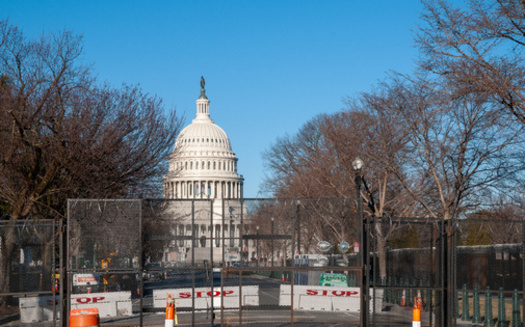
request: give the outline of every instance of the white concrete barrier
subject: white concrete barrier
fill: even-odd
[[[52,296],[43,296],[39,297],[29,297],[19,298],[20,317],[21,323],[28,323],[48,321],[53,321],[53,303],[55,303],[55,311],[58,317],[60,309],[58,300],[57,296],[54,302]]]
[[[132,315],[131,292],[108,292],[106,293],[76,294],[71,296],[71,309],[91,308],[95,308],[99,309],[99,317],[113,317],[128,316]],[[58,295],[54,301],[52,296],[42,296],[40,297],[28,297],[19,299],[20,314],[22,323],[27,323],[49,321],[53,321],[53,301],[55,304],[56,317],[60,318],[60,307]]]
[[[293,308],[298,310],[319,311],[335,311],[360,312],[360,289],[356,287],[329,287],[302,285],[294,285]],[[283,306],[287,306],[291,305],[291,285],[281,285],[280,290],[279,305]],[[376,310],[381,310],[382,306],[382,290],[376,290],[374,303],[376,306]]]
[[[108,317],[113,317],[128,316],[132,315],[131,291],[127,292],[107,292],[101,293],[79,294],[75,294],[71,296],[71,309],[96,308],[99,310],[99,315],[101,318]]]
[[[221,287],[214,287],[213,294],[209,287],[205,288],[195,288],[194,294],[190,288],[153,290],[154,308],[164,308],[166,305],[166,299],[168,294],[174,294],[176,305],[178,307],[192,307],[193,298],[195,301],[195,309],[206,309],[211,307],[211,302],[213,299],[213,304],[215,308],[220,308],[222,298],[222,305],[226,308],[239,308],[239,298],[242,292],[242,306],[259,306],[259,286],[243,286],[241,291],[238,287],[224,287],[221,291]]]

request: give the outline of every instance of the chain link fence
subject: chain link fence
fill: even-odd
[[[360,218],[355,199],[268,199],[218,200],[192,200],[69,200],[67,228],[64,228],[65,246],[61,247],[59,226],[53,221],[2,222],[0,226],[2,273],[2,323],[14,325],[63,325],[63,320],[73,308],[95,307],[99,309],[102,325],[125,326],[164,326],[166,304],[173,301],[176,308],[178,323],[186,325],[241,325],[246,322],[267,325],[350,325],[387,326],[412,324],[412,308],[421,300],[422,326],[444,326],[506,324],[519,325],[523,320],[524,251],[523,220],[473,220],[450,221],[424,218]],[[65,274],[58,275],[61,265]]]
[[[21,220],[19,221],[0,221],[0,324],[4,324],[21,321],[20,311],[31,311],[31,316],[24,317],[22,323],[29,323],[35,320],[53,320],[57,318],[58,303],[54,299],[58,291],[58,277],[56,266],[58,249],[56,239],[58,227],[53,220]],[[47,310],[31,310],[39,305],[38,303],[43,303]]]

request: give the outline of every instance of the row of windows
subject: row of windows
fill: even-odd
[[[236,162],[228,161],[218,161],[220,162],[212,161],[214,162],[209,161],[205,162],[206,161],[201,161],[199,166],[199,161],[184,162],[184,166],[179,162],[176,163],[176,169],[186,169],[184,170],[191,169],[189,170],[196,169],[221,170],[232,171],[237,172],[237,166]]]
[[[185,246],[184,236],[194,236],[193,243],[192,241],[194,247],[206,247],[206,242],[209,238],[212,231],[212,227],[203,225],[199,227],[198,225],[193,225],[193,232],[191,226],[192,225],[181,225],[176,232],[179,236],[179,246]],[[231,247],[236,245],[243,247],[242,238],[239,237],[240,225],[232,225],[229,230],[228,225],[222,225],[225,235],[225,239],[221,238],[223,237],[221,229],[221,225],[215,225],[213,229],[215,234],[214,239],[215,246],[218,247],[221,245],[221,240],[228,243]],[[246,233],[249,231],[246,225]]]
[[[169,197],[182,197],[205,196],[212,196],[217,197],[217,195],[232,198],[237,198],[241,197],[242,187],[242,183],[230,182],[222,182],[225,184],[221,184],[216,182],[182,182],[181,184],[177,183],[169,183],[165,184],[165,188]],[[217,192],[221,190],[220,194]],[[211,192],[213,187],[213,193]]]
[[[191,139],[183,139],[183,143],[186,143],[205,142],[205,139],[203,138],[193,138]],[[214,143],[222,144],[222,143],[226,144],[227,143],[226,140],[220,139],[214,139],[206,138],[206,142],[209,143],[209,142]]]

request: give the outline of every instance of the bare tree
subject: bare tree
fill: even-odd
[[[377,253],[379,262],[379,276],[382,278],[386,277],[386,247],[393,234],[398,228],[398,223],[392,222],[391,217],[410,217],[417,214],[417,203],[404,188],[396,176],[395,171],[401,172],[405,161],[404,156],[409,138],[406,128],[399,121],[395,108],[398,104],[394,95],[381,85],[374,92],[362,94],[357,100],[347,99],[348,118],[355,122],[355,126],[352,132],[356,134],[355,140],[359,145],[359,156],[363,158],[366,164],[362,180],[364,187],[361,195],[365,202],[364,209],[366,214],[375,218],[374,231],[375,248],[373,250]]]
[[[421,67],[436,74],[444,83],[452,85],[455,94],[478,93],[490,101],[494,111],[505,109],[525,125],[525,88],[523,81],[525,74],[525,66],[523,62],[523,54],[525,42],[525,2],[518,0],[469,0],[466,7],[456,6],[445,0],[425,0],[425,11],[422,16],[425,23],[417,31],[417,40],[423,55]]]
[[[332,115],[321,115],[306,124],[295,137],[280,139],[266,154],[267,165],[273,173],[272,178],[268,180],[270,186],[281,196],[293,197],[322,198],[318,200],[300,201],[305,210],[304,218],[307,226],[314,230],[311,240],[347,241],[352,242],[358,241],[358,222],[356,217],[354,173],[351,162],[359,155],[367,161],[365,187],[362,191],[366,214],[378,218],[396,215],[408,215],[415,201],[406,195],[402,186],[396,179],[392,169],[404,144],[404,131],[391,116],[392,112],[388,106],[390,102],[378,96],[367,95],[360,98],[356,101],[348,100],[348,110]],[[382,229],[383,224],[376,224],[376,232],[380,257],[381,276],[386,276],[386,241],[396,226]]]
[[[393,167],[398,180],[417,202],[422,213],[431,217],[442,217],[446,219],[459,218],[466,212],[480,205],[480,201],[491,189],[502,185],[522,170],[521,149],[524,143],[523,126],[514,124],[501,113],[492,111],[485,98],[478,94],[468,94],[460,96],[451,92],[437,91],[427,79],[410,82],[394,79],[391,84],[384,85],[399,103],[392,107],[396,111],[397,123],[401,124],[407,131],[408,142],[403,153],[403,166]]]
[[[358,154],[367,161],[365,173],[367,183],[362,195],[365,201],[368,214],[380,219],[393,216],[458,218],[480,204],[480,200],[490,189],[504,184],[523,169],[520,152],[523,145],[523,126],[514,124],[502,112],[494,112],[486,98],[477,93],[461,95],[446,91],[445,85],[435,85],[435,81],[420,79],[413,82],[399,78],[393,78],[378,86],[376,90],[348,103],[348,110],[331,116],[326,115],[317,117],[305,125],[295,137],[281,139],[266,154],[267,165],[273,173],[269,183],[280,196],[321,197],[333,197],[354,198],[354,186],[351,162]],[[311,225],[322,231],[320,224],[330,226],[329,235],[339,239],[351,234],[351,230],[356,228],[356,221],[349,225],[349,218],[332,212],[327,215],[317,214]],[[396,225],[377,224],[378,253],[383,253],[387,242]],[[387,274],[383,268],[381,275]]]
[[[30,218],[64,218],[66,199],[80,197],[132,197],[142,193],[151,194],[156,189],[161,190],[159,180],[166,168],[164,164],[183,122],[173,113],[166,115],[160,99],[145,94],[138,87],[124,86],[119,89],[97,83],[89,68],[80,64],[80,57],[82,53],[82,39],[69,32],[48,36],[35,41],[25,39],[21,31],[4,21],[0,21],[0,135],[3,147],[0,151],[0,202],[4,210],[4,217],[11,220]],[[0,289],[5,290],[8,284],[7,269],[12,254],[9,234],[2,238],[2,271],[0,275]]]
[[[278,198],[306,198],[311,199],[321,198],[325,201],[301,201],[300,207],[315,211],[312,215],[302,214],[301,219],[301,226],[308,226],[309,231],[315,231],[315,237],[311,240],[318,241],[322,240],[355,241],[356,236],[355,229],[356,223],[355,219],[349,219],[351,210],[342,211],[339,205],[330,204],[328,199],[341,198],[354,198],[355,188],[353,182],[354,175],[350,164],[352,155],[347,148],[353,146],[356,142],[350,142],[348,137],[339,140],[328,133],[334,126],[333,121],[337,120],[344,124],[349,121],[342,120],[340,115],[333,116],[322,115],[315,118],[303,126],[296,136],[279,139],[273,147],[265,153],[266,165],[272,173],[266,181],[266,185]],[[346,205],[353,205],[347,200]]]

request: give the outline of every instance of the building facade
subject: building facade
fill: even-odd
[[[164,261],[171,262],[175,261],[188,263],[192,261],[199,262],[206,260],[218,262],[223,258],[223,248],[227,259],[236,261],[240,258],[231,254],[238,253],[242,245],[240,229],[241,201],[243,194],[243,176],[237,172],[238,159],[232,149],[229,137],[210,117],[210,102],[206,96],[205,81],[201,77],[201,91],[196,103],[196,116],[191,123],[182,130],[178,137],[173,151],[169,158],[169,172],[163,177],[163,199],[171,200],[168,209],[170,217],[174,217],[176,227],[171,232],[178,236],[166,253]],[[194,200],[209,200],[199,202]]]
[[[243,176],[237,173],[237,163],[238,159],[232,149],[230,141],[227,135],[210,117],[210,102],[205,94],[204,81],[202,78],[201,83],[201,94],[196,101],[197,109],[196,116],[192,123],[183,129],[177,138],[175,148],[169,159],[169,172],[164,178],[164,198],[175,199],[191,199],[195,198],[214,199],[228,198],[233,199],[240,199],[243,195]]]

